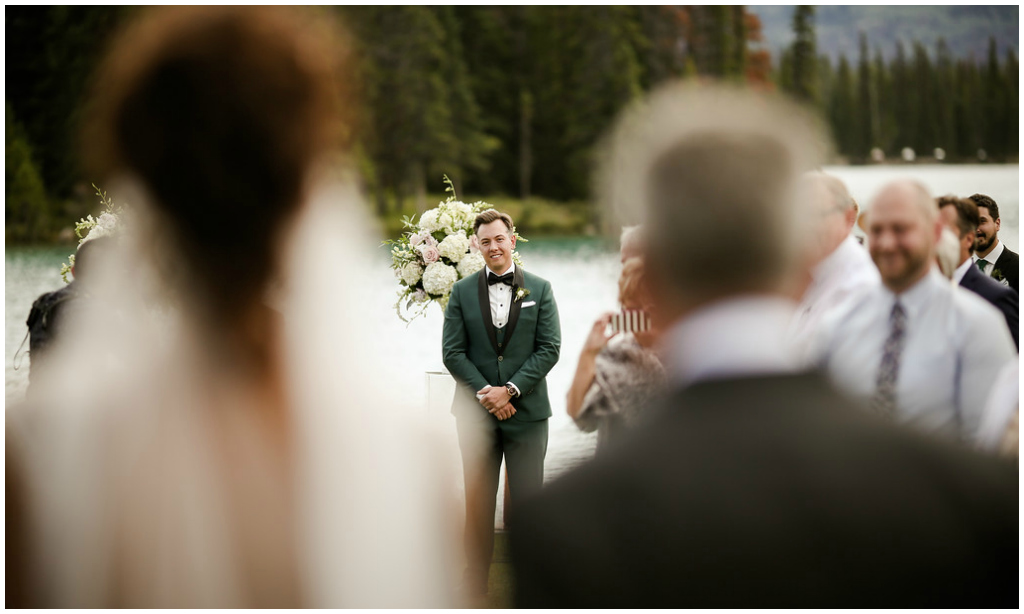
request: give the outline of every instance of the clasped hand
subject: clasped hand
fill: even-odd
[[[506,420],[516,413],[516,409],[510,403],[511,396],[505,387],[497,386],[487,386],[477,392],[481,405],[501,421]]]

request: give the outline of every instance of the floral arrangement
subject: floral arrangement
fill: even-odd
[[[401,285],[395,307],[399,317],[407,323],[424,314],[431,302],[437,303],[443,311],[447,305],[452,287],[456,281],[474,274],[485,266],[484,257],[479,251],[472,225],[477,215],[493,205],[480,201],[470,204],[458,201],[452,181],[445,174],[444,179],[449,196],[436,207],[424,212],[417,222],[408,217],[403,218],[403,225],[408,229],[399,239],[383,243],[391,247],[392,268]],[[517,266],[523,266],[519,254],[513,251],[513,260]],[[513,228],[517,242],[526,242]]]
[[[76,223],[75,233],[79,240],[78,245],[79,247],[86,242],[100,237],[114,235],[120,232],[123,226],[121,219],[122,210],[120,206],[115,207],[112,201],[105,192],[93,184],[104,210],[96,219],[91,215],[81,219]],[[68,275],[70,274],[75,262],[75,256],[73,253],[62,267],[60,273],[64,282],[69,283]]]

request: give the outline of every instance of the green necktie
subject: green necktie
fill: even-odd
[[[985,269],[988,263],[985,259],[980,259],[977,261],[977,265],[979,269],[982,273],[985,273]]]

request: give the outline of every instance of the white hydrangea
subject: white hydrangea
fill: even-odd
[[[410,287],[414,286],[420,279],[423,273],[423,268],[419,263],[414,261],[406,264],[401,270],[401,279]]]
[[[461,226],[458,220],[454,217],[450,211],[445,210],[441,210],[437,218],[437,224],[439,228],[449,235],[457,232],[461,230]]]
[[[428,233],[432,233],[442,229],[438,222],[439,211],[436,207],[435,209],[431,209],[423,213],[419,222],[419,229]]]
[[[105,212],[96,220],[98,227],[101,227],[108,231],[114,230],[117,224],[117,217],[111,213]]]
[[[457,268],[458,272],[462,278],[467,277],[477,272],[485,266],[485,261],[483,256],[478,252],[473,252],[475,253],[466,254],[459,263]]]
[[[438,247],[441,256],[446,258],[455,263],[460,262],[468,250],[469,246],[469,238],[460,232],[459,233],[451,234],[441,241]]]
[[[456,268],[439,261],[432,264],[428,265],[423,274],[423,286],[426,292],[431,295],[445,295],[449,293],[453,285],[458,279],[458,274]]]

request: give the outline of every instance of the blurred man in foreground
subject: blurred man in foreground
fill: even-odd
[[[1016,355],[1012,339],[1001,313],[974,293],[950,285],[935,266],[935,247],[944,226],[931,196],[923,185],[912,181],[896,181],[885,186],[873,202],[868,219],[869,249],[884,284],[858,296],[826,321],[815,353],[843,391],[869,402],[874,412],[928,432],[943,433],[967,442],[976,439],[988,393],[999,372]]]
[[[937,203],[943,223],[959,238],[959,252],[952,278],[953,282],[979,295],[1001,311],[1005,319],[1015,345],[1019,351],[1018,325],[1019,309],[1017,292],[1011,288],[995,281],[981,272],[972,259],[979,220],[978,209],[973,201],[952,196],[944,196],[937,199]]]
[[[516,512],[511,535],[518,607],[955,607],[1017,604],[1017,479],[1014,467],[898,428],[867,413],[835,391],[820,374],[799,372],[783,341],[796,306],[785,295],[794,280],[807,213],[795,195],[799,176],[817,163],[815,124],[800,111],[780,101],[729,90],[676,87],[662,90],[620,125],[609,161],[618,170],[608,191],[613,202],[636,198],[646,207],[647,253],[657,314],[666,325],[666,367],[671,393],[651,408],[651,421],[604,455],[558,480]]]

